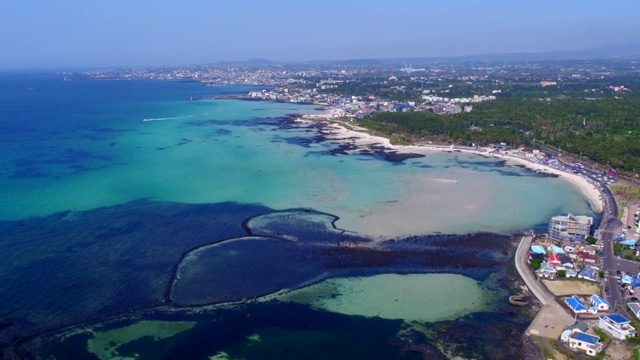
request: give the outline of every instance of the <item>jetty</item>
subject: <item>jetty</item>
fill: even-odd
[[[541,303],[542,307],[533,321],[524,334],[539,336],[552,339],[557,339],[565,328],[574,323],[574,319],[559,303],[555,301],[555,298],[537,278],[535,274],[529,268],[527,264],[528,252],[533,239],[533,235],[526,235],[521,240],[516,252],[515,261],[516,269],[530,291]]]
[[[529,303],[524,296],[516,295],[511,295],[508,300],[511,305],[518,306],[525,306],[529,304]]]

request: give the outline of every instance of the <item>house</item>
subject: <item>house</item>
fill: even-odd
[[[597,312],[597,310],[595,307],[589,308],[576,296],[571,296],[573,297],[568,297],[564,299],[565,302],[570,309],[576,314],[584,314],[589,313],[593,314]]]
[[[608,301],[597,295],[592,295],[591,298],[591,305],[595,306],[596,307],[598,311],[609,311],[610,307],[610,305]]]
[[[571,246],[566,246],[562,249],[564,249],[565,253],[570,254],[576,253],[577,251],[577,249],[575,247]]]
[[[574,331],[575,330],[585,333],[588,331],[589,327],[587,322],[582,320],[578,321],[574,324],[567,327],[565,329],[561,335],[559,339],[563,342],[567,342],[569,341],[569,337]]]
[[[540,269],[536,271],[538,277],[542,277],[554,279],[557,273],[557,272],[555,268],[546,263],[542,263]]]
[[[595,270],[588,268],[583,268],[578,274],[578,278],[581,279],[593,281],[597,281],[597,274]]]
[[[569,336],[569,348],[584,351],[587,355],[591,356],[595,356],[603,350],[603,345],[600,341],[599,336],[587,334],[582,332],[578,330],[574,330]]]
[[[560,266],[561,264],[561,262],[559,256],[556,254],[551,254],[549,257],[548,263],[551,265],[556,266]]]
[[[559,255],[560,265],[565,268],[573,268],[574,266],[573,260],[568,256],[563,254],[564,255]]]
[[[592,245],[585,245],[582,250],[583,251],[591,255],[595,256],[599,251],[599,247]]]
[[[537,245],[532,245],[531,248],[531,253],[536,253],[544,255],[546,255],[546,252],[543,246]]]
[[[545,259],[545,255],[543,254],[531,252],[529,255],[529,260],[533,260],[538,259],[543,260]]]
[[[598,326],[603,330],[610,334],[614,338],[622,340],[636,335],[636,329],[630,325],[630,321],[621,315],[614,313],[600,316]]]
[[[576,254],[578,255],[578,259],[586,263],[595,263],[597,260],[596,256],[589,253],[585,251],[580,251]]]
[[[569,268],[565,270],[565,277],[568,278],[573,278],[577,277],[577,271],[574,269]]]
[[[640,318],[640,302],[631,302],[627,304],[630,309],[639,320]]]
[[[555,254],[560,255],[564,255],[565,253],[565,251],[561,248],[555,245],[551,245],[550,248],[551,251]]]

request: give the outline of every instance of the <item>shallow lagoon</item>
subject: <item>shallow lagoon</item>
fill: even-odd
[[[559,179],[549,178],[488,158],[438,152],[426,157],[393,162],[378,154],[346,154],[339,150],[344,143],[326,140],[319,124],[300,124],[280,118],[289,113],[315,112],[314,107],[241,101],[188,101],[189,97],[248,90],[249,88],[205,88],[198,83],[86,81],[63,82],[54,77],[0,79],[0,247],[8,260],[0,263],[0,290],[9,300],[0,311],[0,349],[5,356],[9,345],[39,332],[54,331],[26,348],[41,353],[66,355],[87,347],[93,332],[59,343],[56,329],[71,324],[80,324],[71,331],[97,326],[106,332],[132,326],[142,336],[128,338],[122,354],[149,354],[150,358],[184,354],[203,357],[228,353],[231,357],[260,358],[259,354],[273,354],[289,345],[291,358],[299,357],[311,348],[296,345],[297,341],[316,344],[316,354],[341,358],[349,354],[365,354],[372,344],[381,344],[374,354],[411,358],[415,354],[397,350],[412,342],[398,335],[407,330],[405,320],[449,322],[445,318],[428,318],[414,313],[425,299],[409,294],[403,296],[408,313],[388,315],[389,319],[369,316],[393,309],[390,296],[359,311],[357,294],[364,294],[379,286],[376,280],[389,285],[392,293],[404,290],[396,276],[436,279],[423,273],[446,272],[464,275],[473,285],[499,270],[508,259],[507,237],[486,236],[429,238],[425,234],[491,231],[498,234],[524,230],[544,224],[550,215],[591,212],[577,190]],[[194,261],[182,289],[185,301],[172,304],[170,297],[175,271],[189,253],[212,244],[246,236],[270,236],[272,244],[293,243],[284,247],[248,247],[243,241],[219,246],[229,251],[224,256],[214,250],[208,258],[217,257],[230,267],[247,268],[253,259],[261,259],[262,271],[247,272],[254,276],[244,289],[233,287],[240,275]],[[223,307],[174,308],[240,299],[327,280],[333,289],[340,289],[340,306],[328,299],[299,304],[288,301],[246,304],[228,309]],[[493,323],[499,328],[512,321],[502,317],[479,319],[493,307],[484,307],[493,298],[492,291],[479,294],[474,309],[458,303],[446,317],[458,319],[451,326],[452,331],[463,325],[474,329],[481,322]],[[310,266],[300,277],[287,277],[286,266],[278,266],[290,259]],[[434,340],[412,332],[411,340],[422,344],[419,353],[437,354]],[[227,298],[213,298],[204,279],[218,279],[225,287]],[[163,320],[179,324],[203,321],[185,331],[148,334],[167,328]],[[236,320],[212,325],[205,320],[219,315]],[[323,212],[319,221],[308,221],[307,211]],[[429,281],[410,284],[438,289],[442,286]],[[380,238],[403,238],[380,247]],[[244,320],[261,313],[259,326]],[[351,334],[364,326],[368,329],[362,335]],[[201,345],[202,352],[194,353],[193,344]],[[310,294],[318,287],[298,290]],[[522,330],[522,323],[507,325]],[[284,209],[297,209],[294,217]],[[337,347],[349,350],[335,354]]]
[[[463,233],[479,231],[509,232],[526,230],[546,222],[549,217],[562,212],[591,213],[588,204],[570,184],[558,179],[544,177],[514,166],[507,166],[495,159],[460,154],[438,153],[397,163],[382,160],[379,156],[363,154],[341,155],[337,141],[325,141],[317,124],[301,124],[276,119],[286,114],[314,112],[314,107],[289,104],[225,100],[211,101],[185,101],[192,95],[212,94],[244,90],[248,88],[206,88],[201,85],[165,82],[82,81],[60,82],[47,78],[33,84],[14,81],[6,86],[21,91],[30,87],[21,97],[0,99],[4,144],[0,169],[0,202],[7,205],[0,208],[0,219],[12,220],[70,210],[79,211],[144,199],[190,203],[217,203],[227,201],[249,204],[258,203],[275,209],[310,208],[339,216],[341,228],[372,236],[389,237],[433,233]],[[156,121],[140,121],[143,119],[165,119]]]

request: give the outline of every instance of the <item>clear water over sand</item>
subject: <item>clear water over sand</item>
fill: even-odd
[[[494,295],[473,279],[459,275],[381,275],[412,264],[412,272],[426,271],[420,251],[430,252],[417,244],[404,258],[379,257],[369,246],[361,249],[315,242],[314,251],[302,252],[285,247],[233,243],[230,251],[245,245],[245,262],[232,263],[255,275],[253,283],[292,276],[278,265],[314,257],[324,267],[323,259],[347,259],[326,264],[347,267],[357,260],[367,267],[297,291],[299,304],[288,302],[251,303],[249,307],[265,315],[247,317],[241,307],[224,316],[237,318],[232,327],[206,319],[194,328],[177,312],[170,325],[152,317],[138,324],[136,310],[167,306],[164,295],[172,269],[187,251],[219,240],[245,236],[241,221],[273,209],[308,208],[340,217],[335,226],[375,238],[435,233],[502,232],[526,230],[559,213],[590,214],[589,206],[578,191],[560,179],[544,177],[490,158],[442,152],[394,163],[373,155],[336,153],[336,141],[325,141],[314,126],[278,120],[286,114],[317,111],[311,106],[225,100],[187,101],[192,97],[248,91],[249,87],[208,88],[196,83],[148,81],[62,81],[61,77],[11,76],[0,81],[0,220],[24,220],[16,222],[1,221],[4,230],[0,244],[8,259],[0,265],[0,288],[10,301],[0,312],[1,319],[17,319],[17,324],[0,336],[25,336],[85,321],[91,322],[120,314],[132,314],[124,326],[107,326],[105,335],[85,334],[52,352],[63,353],[80,348],[107,356],[165,351],[175,345],[195,352],[201,347],[188,345],[212,337],[221,341],[205,351],[210,355],[232,350],[237,338],[257,333],[278,352],[282,343],[296,343],[296,336],[319,338],[336,335],[335,350],[353,343],[351,334],[362,331],[361,322],[387,325],[364,326],[381,333],[353,346],[354,353],[377,352],[377,345],[396,332],[401,320],[437,321],[486,310]],[[280,235],[281,229],[290,225],[289,211],[254,219],[251,225],[271,236]],[[285,238],[296,241],[334,221],[326,214],[320,227],[307,223]],[[300,333],[295,327],[313,315],[325,329],[319,334]],[[479,262],[477,246],[486,247],[486,238],[459,246],[461,254]],[[237,286],[232,269],[213,268],[231,291]],[[342,231],[327,231],[313,239],[335,238],[338,245]],[[246,325],[232,340],[210,334],[228,334],[240,324]],[[323,278],[321,267],[302,280]],[[454,256],[435,271],[458,265]],[[442,313],[436,314],[423,303],[440,304]],[[291,306],[296,308],[300,317],[279,322],[291,315]],[[216,326],[218,333],[198,330],[200,326]],[[258,256],[263,270],[250,272]],[[23,219],[50,215],[64,211],[72,212],[44,218]],[[332,251],[333,257],[320,257],[323,250]],[[262,348],[256,355],[236,358],[261,358]],[[207,310],[189,320],[198,322]],[[128,344],[116,350],[111,342]],[[253,325],[253,318],[262,318],[260,326]],[[471,253],[464,253],[464,247],[475,247]],[[275,321],[271,307],[279,309]],[[335,298],[325,296],[327,292],[338,294]],[[181,337],[193,330],[194,336]]]
[[[226,100],[192,102],[184,100],[188,92],[204,91],[202,85],[174,83],[162,99],[153,98],[90,98],[80,105],[74,96],[59,99],[60,113],[44,106],[41,113],[22,112],[12,118],[12,107],[6,108],[2,117],[9,129],[24,127],[22,136],[4,144],[0,183],[0,219],[17,219],[68,210],[84,210],[123,203],[142,198],[190,203],[211,203],[225,201],[262,204],[278,209],[297,207],[311,208],[340,216],[337,226],[372,236],[396,236],[438,232],[455,233],[482,231],[508,232],[527,229],[547,221],[550,216],[569,211],[580,214],[591,214],[589,206],[576,189],[559,179],[538,177],[516,167],[496,167],[497,160],[460,154],[438,153],[422,158],[406,160],[400,165],[364,155],[332,155],[327,153],[336,143],[310,141],[317,134],[308,128],[291,126],[282,127],[276,120],[262,121],[258,119],[315,111],[312,106]],[[129,88],[128,82],[92,82],[90,86],[115,91]],[[85,89],[68,82],[47,85],[75,94]],[[139,86],[154,88],[155,84],[141,81]],[[39,99],[22,99],[27,105]]]
[[[474,312],[485,311],[491,308],[492,292],[474,279],[456,274],[410,274],[404,275],[385,274],[376,276],[329,279],[308,287],[268,297],[281,301],[305,304],[317,309],[349,315],[357,315],[387,319],[400,319],[408,321],[432,322],[457,318]]]

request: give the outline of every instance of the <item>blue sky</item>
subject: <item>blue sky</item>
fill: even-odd
[[[599,1],[549,0],[527,1],[513,0],[473,1],[423,0],[369,1],[333,0],[263,0],[211,0],[207,1],[121,0],[106,1],[74,0],[25,0],[21,1],[3,1],[0,8],[0,68],[148,65],[190,64],[261,57],[276,60],[296,60],[452,56],[484,53],[529,52],[579,49],[607,43],[640,42],[640,0]]]

